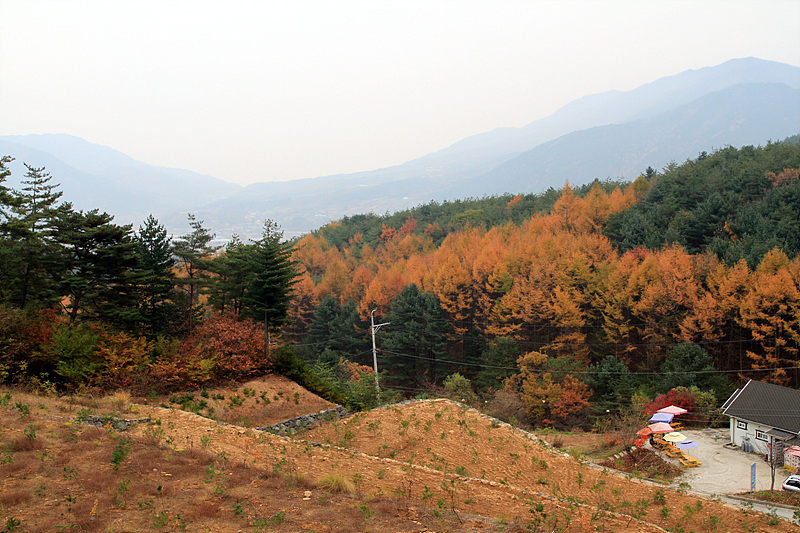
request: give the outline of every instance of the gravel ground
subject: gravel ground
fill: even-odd
[[[693,456],[701,462],[701,466],[687,469],[686,473],[675,480],[674,485],[684,482],[688,483],[694,491],[710,494],[732,494],[749,491],[751,486],[751,465],[756,463],[756,490],[770,490],[771,478],[770,468],[764,457],[758,454],[744,452],[737,448],[726,448],[724,445],[730,442],[728,428],[723,429],[685,430],[681,431],[690,439],[700,443],[698,447],[686,450],[687,455]],[[777,468],[775,478],[775,488],[780,489],[781,484],[789,474],[784,468]]]

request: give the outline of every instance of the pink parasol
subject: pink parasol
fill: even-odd
[[[666,413],[674,415],[680,415],[684,414],[688,412],[687,410],[673,405],[671,405],[658,410],[657,413]]]
[[[663,422],[659,422],[654,424],[651,424],[647,427],[654,433],[669,433],[675,430],[668,424]]]
[[[642,436],[647,436],[653,433],[651,429],[648,427],[646,427],[636,432],[637,435]]]

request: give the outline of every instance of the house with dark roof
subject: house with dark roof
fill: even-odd
[[[800,391],[789,388],[750,379],[745,386],[735,391],[722,407],[722,413],[730,418],[730,427],[731,443],[745,450],[771,456],[774,450],[776,463],[780,465],[784,463],[784,451],[792,446],[800,444]]]

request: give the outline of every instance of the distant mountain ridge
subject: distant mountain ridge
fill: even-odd
[[[147,165],[114,150],[66,135],[0,136],[0,153],[17,157],[13,179],[22,178],[21,161],[46,168],[63,187],[66,199],[83,209],[96,207],[114,214],[117,221],[137,225],[151,212],[177,234],[187,231],[186,212],[192,212],[221,238],[236,233],[245,238],[258,235],[264,219],[271,218],[280,224],[287,236],[299,235],[346,215],[391,212],[428,202],[511,192],[540,192],[550,187],[559,188],[567,181],[577,185],[599,178],[635,177],[649,166],[660,168],[671,161],[678,162],[724,146],[761,145],[800,133],[800,67],[752,58],[743,58],[662,78],[627,92],[613,91],[584,97],[569,103],[551,115],[519,128],[501,128],[466,138],[446,148],[400,165],[371,171],[284,182],[258,183],[243,187],[197,173]]]
[[[791,116],[800,118],[800,91],[783,84],[753,83],[738,85],[706,95],[692,102],[669,110],[655,117],[577,131],[540,145],[501,165],[465,186],[465,191],[474,196],[502,192],[516,192],[542,186],[546,188],[565,176],[572,183],[582,184],[597,178],[635,178],[649,166],[660,169],[672,162],[680,162],[695,157],[702,151],[710,151],[728,146],[753,145],[752,138],[778,141],[797,133],[798,125],[787,118]],[[747,102],[748,106],[740,106],[740,102]]]
[[[53,176],[53,182],[61,184],[65,200],[73,203],[76,209],[100,209],[114,215],[117,222],[139,224],[151,213],[165,216],[174,211],[190,211],[219,198],[229,196],[242,189],[242,186],[187,170],[153,166],[138,161],[114,149],[65,134],[46,135],[0,136],[0,154],[13,156],[11,186],[18,187],[26,171],[22,163],[44,168]]]

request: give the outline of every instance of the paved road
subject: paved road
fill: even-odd
[[[728,429],[682,430],[689,439],[698,442],[700,446],[684,451],[702,462],[701,466],[687,469],[685,473],[674,481],[673,486],[677,486],[682,482],[689,483],[692,491],[720,497],[727,502],[741,507],[744,503],[724,496],[726,495],[747,492],[751,489],[751,466],[756,463],[756,490],[769,490],[771,486],[771,474],[769,465],[761,455],[743,452],[739,449],[726,448],[724,445],[730,441]],[[785,509],[766,505],[754,504],[753,508],[767,513],[774,508],[777,514],[789,519],[793,519],[794,509]],[[777,468],[775,478],[775,488],[779,490],[782,483],[789,474],[785,469]]]

